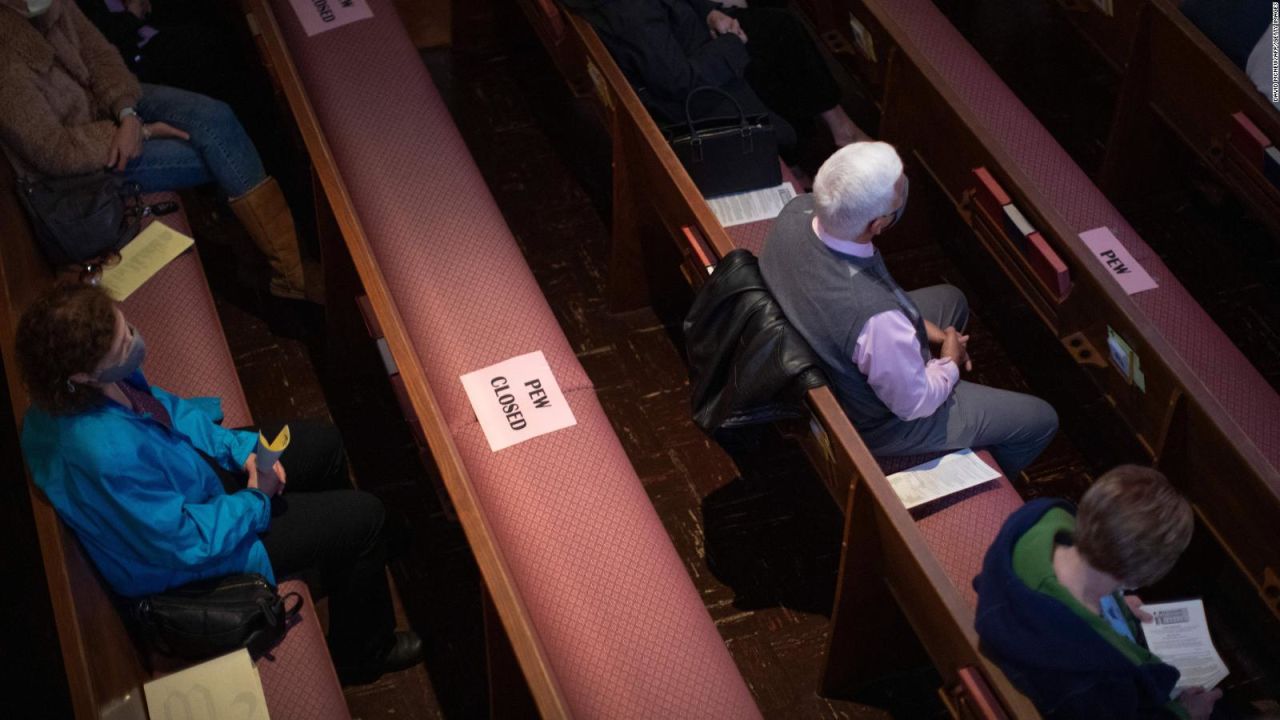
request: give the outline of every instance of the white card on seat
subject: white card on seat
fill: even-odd
[[[491,449],[495,452],[530,439],[576,424],[576,420],[542,352],[535,351],[462,375],[460,379]]]
[[[1002,476],[970,449],[964,449],[931,460],[907,470],[887,476],[888,481],[907,509],[915,507],[998,478]]]
[[[144,684],[144,691],[150,720],[187,720],[191,718],[207,718],[211,720],[231,720],[235,718],[252,718],[256,720],[267,720],[268,714],[263,690],[259,676],[247,650],[239,650]]]

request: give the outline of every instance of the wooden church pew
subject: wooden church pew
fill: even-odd
[[[300,128],[334,222],[335,251],[354,267],[357,280],[351,296],[331,299],[330,309],[366,294],[370,331],[385,342],[389,373],[396,376],[416,431],[424,436],[483,577],[490,646],[491,698],[495,714],[536,712],[544,717],[756,717],[760,714],[607,420],[586,376],[543,297],[425,67],[387,0],[369,0],[373,17],[307,37],[289,0],[245,0],[249,22]],[[534,350],[543,350],[578,424],[495,453],[490,451],[458,379],[461,374]]]
[[[798,439],[847,518],[831,640],[822,681],[823,693],[842,694],[895,666],[915,661],[909,638],[913,632],[945,681],[941,694],[958,717],[1038,717],[1033,707],[979,651],[973,627],[973,593],[969,583],[1002,520],[1022,502],[1005,478],[948,509],[917,521],[905,510],[886,479],[880,462],[869,453],[827,387],[808,393],[812,422],[788,430]],[[613,137],[613,237],[610,283],[617,307],[635,307],[664,292],[651,286],[646,268],[657,251],[643,229],[646,219],[658,220],[663,234],[675,240],[683,276],[697,288],[721,257],[736,247],[758,248],[769,223],[758,223],[726,231],[711,212],[601,42],[586,23],[553,7],[520,3],[535,25],[548,21],[539,15],[554,10],[573,30],[584,53],[573,71],[593,78],[599,106]],[[950,563],[941,559],[945,551],[963,548]],[[985,518],[988,528],[970,524],[971,518]]]
[[[25,477],[4,480],[27,483],[75,718],[145,718],[142,685],[153,678],[153,665],[131,636],[105,584],[71,530],[64,525],[45,496]],[[183,396],[216,396],[221,398],[227,426],[249,426],[253,422],[195,248],[183,253],[122,303],[123,312],[145,333],[150,351],[143,368],[151,382]],[[350,717],[306,583],[281,577],[280,592],[298,592],[304,599],[303,613],[278,647],[257,662],[269,712],[275,716],[337,720]],[[17,321],[26,307],[54,285],[54,275],[37,250],[36,243],[16,196],[9,163],[0,160],[0,346],[16,427],[20,425],[30,401],[19,376],[14,345]],[[185,215],[181,210],[158,220],[190,235]],[[146,196],[147,202],[178,201],[176,193]],[[170,670],[173,661],[162,662]]]
[[[1267,539],[1280,513],[1280,422],[1280,399],[1106,199],[929,0],[845,0],[841,4],[875,41],[876,60],[854,50],[844,60],[881,98],[882,138],[897,145],[910,164],[928,175],[974,232],[977,248],[1002,269],[1065,348],[1085,368],[1157,463],[1192,500],[1201,518],[1248,577],[1271,612],[1280,614],[1280,548]],[[1154,290],[1128,296],[1077,235],[1100,226],[1106,226],[1160,285]],[[1142,369],[1142,382],[1131,380],[1109,359],[1108,340],[1112,332],[1130,346]],[[1039,238],[1035,243],[1002,212],[1007,199]],[[847,24],[833,29],[857,48]]]

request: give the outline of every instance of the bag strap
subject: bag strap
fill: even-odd
[[[688,93],[685,105],[685,117],[691,139],[694,143],[701,141],[695,128],[692,116],[692,102],[695,95],[704,92],[717,93],[730,101],[737,110],[739,118],[739,124],[741,128],[746,129],[748,125],[745,113],[740,103],[733,95],[719,88],[707,85],[703,85],[695,88]]]

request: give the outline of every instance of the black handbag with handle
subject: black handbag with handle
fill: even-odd
[[[142,213],[140,186],[110,173],[103,171],[81,175],[35,179],[19,179],[17,192],[30,218],[42,252],[51,264],[58,266],[82,264],[117,251],[138,234]]]
[[[165,654],[189,660],[202,660],[246,647],[254,657],[261,656],[285,635],[290,621],[301,610],[302,598],[297,592],[282,596],[261,574],[247,573],[196,582],[133,601],[132,614],[143,634],[154,648]]]
[[[735,97],[726,91],[710,86],[700,86],[692,90],[685,100],[685,126],[676,125],[668,128],[670,144],[693,181],[705,197],[736,193],[780,185],[782,179],[778,156],[778,139],[768,112],[748,115]],[[695,97],[706,92],[722,95],[736,112],[732,115],[716,114],[694,118],[693,106]]]

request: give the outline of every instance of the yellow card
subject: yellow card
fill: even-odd
[[[119,263],[104,270],[100,286],[116,301],[123,301],[149,279],[194,243],[193,238],[176,231],[159,221],[154,221],[120,251],[121,259]]]

